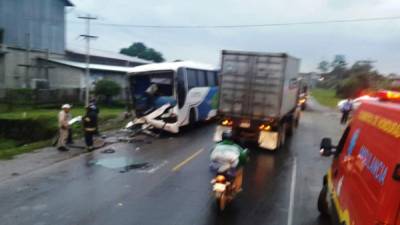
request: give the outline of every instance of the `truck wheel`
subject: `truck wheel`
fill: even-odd
[[[295,118],[294,123],[294,127],[297,128],[299,126],[300,114]]]
[[[326,185],[324,185],[319,195],[318,202],[318,204],[317,204],[319,212],[324,216],[328,216],[329,214],[327,198],[328,190]]]
[[[295,123],[295,119],[292,118],[288,124],[287,122],[287,126],[286,133],[289,138],[290,137],[293,135],[294,131]]]
[[[279,139],[278,145],[277,149],[281,149],[284,145],[286,141],[286,124],[284,124],[286,123],[282,124],[282,126],[280,130],[278,139]]]

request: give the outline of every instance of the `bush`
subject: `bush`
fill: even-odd
[[[99,98],[103,99],[106,104],[110,104],[112,99],[112,97],[119,95],[121,91],[121,86],[117,83],[111,80],[101,80],[97,82],[95,88],[95,95],[101,97]]]
[[[41,140],[45,140],[55,136],[56,132],[57,132],[57,128],[52,122],[45,118],[39,118],[37,119],[0,119],[0,138],[18,140],[18,144],[23,144],[37,141]]]

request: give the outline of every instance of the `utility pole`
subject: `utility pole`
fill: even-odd
[[[89,65],[90,67],[90,41],[91,39],[95,39],[98,37],[90,35],[90,24],[91,20],[94,20],[98,18],[94,17],[93,17],[89,15],[86,16],[81,16],[77,18],[86,20],[86,34],[80,35],[82,37],[86,40],[86,64],[85,83],[85,105],[88,106],[89,104],[89,90],[90,70]]]

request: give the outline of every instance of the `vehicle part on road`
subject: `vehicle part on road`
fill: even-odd
[[[109,154],[117,152],[114,150],[116,149],[108,148],[110,149],[106,149],[101,152],[104,153]]]
[[[98,165],[106,168],[113,169],[121,169],[120,172],[122,173],[127,172],[134,169],[146,169],[150,167],[151,165],[147,162],[137,162],[131,159],[124,157],[117,157],[115,158],[107,158],[96,160],[92,160],[87,164],[90,166]]]
[[[121,173],[125,173],[131,171],[129,170],[140,169],[148,169],[150,166],[150,164],[146,162],[145,163],[141,163],[133,164],[125,166],[122,170],[118,171]]]

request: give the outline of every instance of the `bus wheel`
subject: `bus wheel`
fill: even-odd
[[[193,126],[196,122],[196,114],[194,108],[192,108],[190,109],[189,120],[189,126]]]

